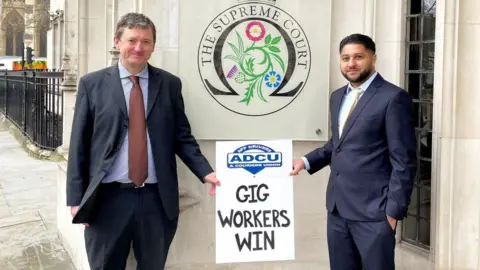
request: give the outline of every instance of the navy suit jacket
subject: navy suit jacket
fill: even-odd
[[[305,156],[310,164],[308,172],[312,174],[329,165],[331,170],[326,197],[326,205],[329,212],[333,211],[336,207],[340,215],[346,219],[364,221],[373,221],[384,220],[386,215],[401,220],[406,216],[417,168],[416,153],[416,139],[413,115],[412,100],[409,94],[402,89],[386,81],[378,74],[368,88],[363,94],[345,124],[341,138],[338,131],[338,115],[347,86],[342,87],[333,93],[330,100],[332,137],[324,146],[316,149]]]
[[[69,152],[67,174],[67,206],[80,206],[79,210],[73,219],[73,223],[91,223],[96,204],[99,185],[110,170],[128,131],[128,113],[124,94],[117,65],[88,74],[80,79],[76,100]],[[147,127],[150,137],[153,158],[157,175],[158,189],[163,206],[169,219],[177,219],[179,212],[179,200],[176,155],[178,155],[194,174],[203,182],[203,178],[213,170],[201,152],[195,139],[192,135],[189,123],[184,111],[184,106],[181,90],[182,86],[179,78],[165,71],[149,65],[149,82],[147,112]]]

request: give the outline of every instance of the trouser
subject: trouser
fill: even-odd
[[[178,220],[169,220],[164,211],[156,184],[146,185],[142,188],[122,188],[114,184],[101,184],[95,207],[94,216],[90,225],[85,230],[85,242],[89,264],[92,270],[118,270],[125,269],[127,259],[132,246],[137,263],[137,269],[142,270],[164,269],[169,247],[175,235]]]
[[[369,222],[348,220],[340,216],[338,211],[334,210],[333,213],[329,213],[327,219],[327,235],[329,251],[330,264],[332,270],[363,270],[395,270],[394,260],[395,238],[395,232],[390,225],[387,219],[381,221]]]

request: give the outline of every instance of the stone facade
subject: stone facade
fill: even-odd
[[[480,269],[480,247],[479,243],[480,207],[478,200],[480,185],[476,178],[480,174],[476,160],[480,155],[480,129],[477,124],[480,117],[479,107],[475,101],[480,98],[480,92],[473,87],[470,78],[474,78],[480,71],[478,52],[480,40],[480,6],[476,0],[446,0],[437,2],[435,57],[435,81],[433,134],[431,239],[430,250],[424,250],[403,242],[398,231],[397,269]],[[242,264],[215,266],[215,198],[208,196],[208,186],[202,186],[182,163],[179,167],[182,212],[180,218],[178,231],[168,259],[168,269],[329,269],[326,236],[325,194],[329,171],[325,169],[312,177],[304,173],[295,179],[295,233],[296,261],[282,262]],[[178,75],[178,56],[182,51],[178,44],[178,26],[181,16],[189,16],[179,9],[179,0],[53,0],[51,10],[61,9],[64,13],[64,27],[50,34],[49,45],[53,48],[65,48],[63,57],[72,71],[72,79],[77,79],[88,72],[102,68],[115,62],[116,52],[112,50],[114,26],[119,16],[130,11],[142,12],[151,17],[157,26],[158,36],[156,51],[152,58],[151,63]],[[336,58],[338,45],[342,37],[355,32],[364,33],[371,36],[377,43],[377,70],[388,80],[398,85],[404,85],[405,39],[405,13],[407,0],[330,0],[331,29],[326,29],[325,38],[330,40],[331,52],[329,89],[333,90],[345,84]],[[71,225],[69,211],[65,204],[65,193],[61,191],[58,195],[58,224],[64,244],[79,269],[88,269],[84,248],[82,227]],[[71,87],[65,87],[65,131],[63,150],[68,152],[68,139],[75,97]],[[294,141],[294,156],[299,157],[324,142]],[[215,141],[203,141],[199,143],[208,159],[215,165]],[[60,191],[65,190],[65,175],[66,161],[59,164],[58,185]],[[64,39],[53,39],[61,33]],[[291,8],[299,8],[302,4],[294,4]]]
[[[41,35],[44,35],[49,27],[49,10],[48,6],[49,0],[1,0],[0,5],[0,56],[8,55],[11,56],[21,56],[21,44],[18,42],[23,42],[26,47],[30,46],[34,49],[34,53],[38,56],[45,56],[46,52],[46,48],[42,48]]]

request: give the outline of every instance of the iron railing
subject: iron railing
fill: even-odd
[[[63,79],[63,72],[51,71],[41,71],[27,70],[25,71],[0,71],[0,112],[16,125],[35,145],[43,149],[50,150],[54,150],[62,144],[63,122],[63,93],[58,89]]]

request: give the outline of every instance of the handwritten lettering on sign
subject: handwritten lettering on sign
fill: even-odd
[[[290,260],[294,258],[293,184],[292,178],[288,175],[292,165],[292,158],[291,141],[269,141],[265,142],[217,142],[217,175],[222,181],[222,185],[217,191],[216,202],[216,239],[217,263],[223,263],[263,261]]]

